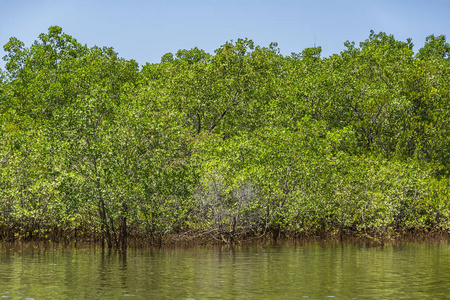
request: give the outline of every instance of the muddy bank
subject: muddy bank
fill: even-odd
[[[440,228],[421,228],[417,229],[405,229],[385,233],[367,232],[363,233],[352,231],[339,232],[339,230],[332,230],[320,232],[294,232],[272,231],[262,234],[248,234],[237,236],[232,236],[228,234],[221,234],[215,231],[204,232],[200,231],[192,231],[180,233],[154,234],[146,234],[142,233],[128,236],[126,244],[114,243],[112,249],[141,248],[162,248],[204,246],[216,246],[220,245],[231,246],[269,246],[289,244],[320,243],[351,243],[373,245],[382,245],[408,243],[423,243],[450,242],[450,234],[448,230]],[[83,247],[108,248],[100,236],[86,233],[57,231],[53,234],[47,234],[47,236],[34,235],[20,236],[16,238],[9,238],[1,237],[0,242],[14,248],[18,245],[28,245],[27,247],[63,247]]]

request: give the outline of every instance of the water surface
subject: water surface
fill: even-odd
[[[443,299],[450,298],[450,247],[447,243],[431,244],[410,244],[380,247],[346,244],[311,244],[270,247],[211,247],[153,250],[128,250],[126,254],[104,252],[91,248],[84,249],[38,248],[33,247],[9,249],[7,245],[0,245],[0,299],[7,299]]]

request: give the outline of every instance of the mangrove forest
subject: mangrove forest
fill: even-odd
[[[248,38],[225,42],[212,53],[196,48],[165,54],[160,62],[141,66],[136,61],[123,59],[111,48],[84,45],[55,25],[28,47],[15,37],[5,45],[4,70],[0,69],[0,241],[92,241],[113,249],[139,240],[162,244],[171,242],[195,240],[231,243],[262,238],[321,236],[338,237],[353,236],[376,240],[389,239],[408,233],[448,233],[450,228],[450,48],[444,35],[427,37],[423,47],[414,52],[412,40],[400,41],[388,34],[371,32],[365,41],[358,43],[346,41],[341,53],[322,58],[321,47],[306,48],[290,55],[282,55],[276,43],[260,47]]]

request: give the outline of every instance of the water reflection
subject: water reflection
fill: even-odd
[[[5,299],[121,299],[125,298],[144,299],[269,299],[277,298],[296,299],[417,299],[428,298],[445,299],[450,293],[450,246],[446,244],[410,244],[398,246],[372,247],[347,244],[310,244],[304,245],[262,248],[254,247],[227,247],[160,250],[129,250],[125,253],[103,252],[92,248],[71,250],[54,248],[44,249],[7,250],[4,245],[0,246],[0,298]]]

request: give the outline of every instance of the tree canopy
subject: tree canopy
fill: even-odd
[[[5,240],[26,239],[59,240],[83,238],[96,240],[110,247],[124,246],[129,239],[147,237],[161,242],[168,236],[206,236],[227,242],[265,236],[287,234],[353,234],[375,238],[392,237],[404,230],[448,230],[450,226],[450,101],[450,47],[444,36],[429,35],[423,48],[414,54],[412,40],[400,41],[385,33],[370,32],[368,39],[358,44],[347,41],[341,53],[322,59],[320,47],[308,48],[288,56],[281,55],[276,42],[262,48],[249,39],[226,42],[211,54],[197,48],[164,54],[160,63],[139,67],[135,61],[123,59],[112,48],[86,47],[55,25],[28,47],[15,37],[4,46],[6,67],[0,71],[0,238]]]

